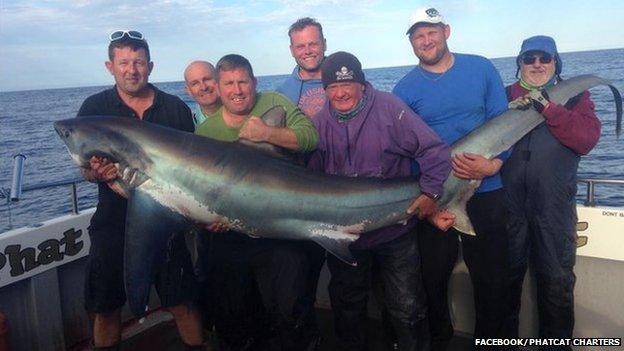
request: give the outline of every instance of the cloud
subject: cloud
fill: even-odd
[[[0,90],[44,86],[97,85],[110,83],[110,77],[102,69],[109,33],[117,29],[135,29],[144,33],[149,42],[156,65],[152,80],[179,80],[186,64],[194,59],[216,60],[226,53],[241,53],[249,58],[258,74],[288,73],[292,68],[293,62],[288,50],[287,29],[296,19],[305,16],[314,17],[322,23],[330,51],[347,50],[359,55],[365,68],[413,63],[414,59],[404,34],[409,14],[419,6],[437,7],[452,25],[451,44],[453,50],[491,55],[515,53],[519,40],[536,30],[547,32],[556,37],[564,49],[614,47],[623,45],[624,37],[617,35],[623,13],[621,3],[616,0],[601,0],[602,7],[608,9],[594,22],[586,16],[592,4],[574,0],[572,6],[560,0],[542,4],[543,13],[557,13],[556,17],[546,22],[540,13],[521,16],[527,11],[523,4],[480,0],[438,0],[409,2],[366,0],[272,0],[268,1],[184,0],[78,0],[72,1],[50,0],[0,0]],[[583,24],[584,30],[575,32],[568,29],[570,23]]]
[[[101,68],[109,33],[117,29],[135,29],[143,32],[149,42],[156,65],[152,80],[178,80],[187,62],[196,59],[207,59],[213,62],[226,53],[239,53],[248,57],[259,74],[273,74],[289,72],[293,64],[288,48],[287,29],[296,19],[305,16],[315,17],[323,24],[331,52],[339,50],[348,50],[360,55],[365,53],[365,48],[376,45],[365,65],[381,66],[385,62],[401,62],[406,55],[388,55],[395,48],[406,46],[401,34],[410,5],[370,0],[297,0],[246,1],[157,0],[148,2],[143,0],[109,1],[102,0],[58,1],[17,0],[1,9],[4,24],[0,36],[3,54],[0,58],[0,71],[4,77],[13,77],[0,84],[0,90],[7,89],[7,84],[18,87],[31,86],[41,87],[48,83],[53,86],[106,84],[111,79]],[[393,30],[397,23],[401,24],[398,30]]]

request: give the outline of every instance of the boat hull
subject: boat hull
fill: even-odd
[[[45,222],[35,227],[17,229],[0,235],[0,251],[6,262],[0,256],[0,310],[8,317],[10,328],[10,350],[55,350],[66,349],[90,337],[89,322],[83,307],[84,268],[89,246],[87,228],[93,209],[75,215],[68,215]],[[624,290],[624,226],[624,208],[615,208],[578,206],[580,246],[577,251],[575,299],[576,320],[574,337],[621,337],[624,329],[624,306],[621,302],[621,295]],[[467,268],[460,258],[451,278],[449,296],[453,323],[457,334],[470,335],[474,327],[474,310],[472,288]],[[534,280],[528,272],[523,289],[522,306],[520,318],[520,337],[537,337],[537,317]],[[17,259],[8,257],[7,252],[15,251],[16,244],[20,246],[20,253],[29,248],[35,250],[35,258],[44,263],[16,275]],[[318,308],[330,308],[327,286],[329,279],[329,271],[324,266],[319,285],[317,303]],[[50,244],[54,239],[58,242],[59,252],[73,247],[72,255],[55,256],[58,260],[46,261],[41,248],[58,247]],[[376,318],[379,312],[372,301],[370,316]],[[69,246],[67,233],[81,232],[80,236],[75,235]],[[158,306],[153,293],[150,306],[154,308]],[[132,318],[127,308],[124,313],[125,320]],[[26,257],[19,261],[25,266]],[[594,350],[586,347],[582,350]],[[609,348],[615,350],[624,348]]]

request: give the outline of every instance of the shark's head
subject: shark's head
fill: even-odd
[[[142,167],[145,159],[142,149],[132,134],[132,128],[127,127],[140,122],[132,121],[128,118],[95,116],[68,119],[55,122],[54,127],[57,133],[66,146],[74,162],[81,167],[87,167],[92,156],[105,157],[113,162],[138,168]]]

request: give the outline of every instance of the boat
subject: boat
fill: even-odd
[[[89,316],[85,313],[83,296],[84,270],[90,244],[87,229],[95,208],[78,209],[76,186],[82,178],[22,187],[23,161],[19,155],[15,158],[13,179],[11,189],[0,189],[0,200],[16,202],[27,192],[63,186],[72,187],[72,212],[37,224],[11,230],[0,234],[0,351],[61,350],[88,350],[91,332]],[[579,338],[606,337],[621,337],[624,329],[624,305],[620,301],[624,286],[624,225],[624,207],[610,207],[597,205],[594,195],[596,186],[623,186],[624,180],[604,179],[581,179],[581,190],[585,188],[584,201],[578,205],[577,246],[575,301],[576,321],[574,335]],[[159,308],[157,298],[150,300],[151,312],[143,320],[135,320],[126,307],[122,313],[124,324],[124,349],[136,350],[153,349],[153,345],[158,345],[158,349],[175,350],[181,347],[170,315]],[[451,277],[449,298],[454,327],[461,340],[453,342],[461,349],[471,348],[470,334],[474,326],[474,310],[471,284],[467,268],[460,258]],[[535,302],[535,288],[529,272],[525,281],[522,301],[520,337],[537,337],[537,314]],[[324,266],[319,284],[316,308],[321,319],[323,334],[331,334],[331,318],[329,297],[327,291],[329,272]],[[374,334],[374,342],[383,347],[380,332],[379,311],[372,301],[370,311],[371,321],[379,326]],[[164,341],[164,335],[173,335]]]

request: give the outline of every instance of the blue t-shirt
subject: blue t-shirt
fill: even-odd
[[[507,99],[503,84],[499,74],[491,62],[485,58],[480,56],[463,54],[454,54],[455,58],[453,66],[446,73],[437,74],[426,71],[417,66],[401,79],[393,89],[393,93],[399,97],[431,127],[440,137],[443,141],[450,145],[489,120],[499,115],[507,110]],[[483,179],[482,183],[476,192],[485,192],[495,190],[502,187],[499,173]],[[505,159],[509,156],[505,153],[498,157]]]
[[[193,115],[193,119],[195,126],[196,127],[202,124],[207,118],[207,117],[203,112],[200,106],[198,104]]]
[[[311,118],[320,111],[324,104],[326,99],[321,79],[312,79],[302,80],[299,75],[299,70],[296,66],[291,74],[281,85],[277,87],[276,91],[286,96],[302,110],[307,116]]]

